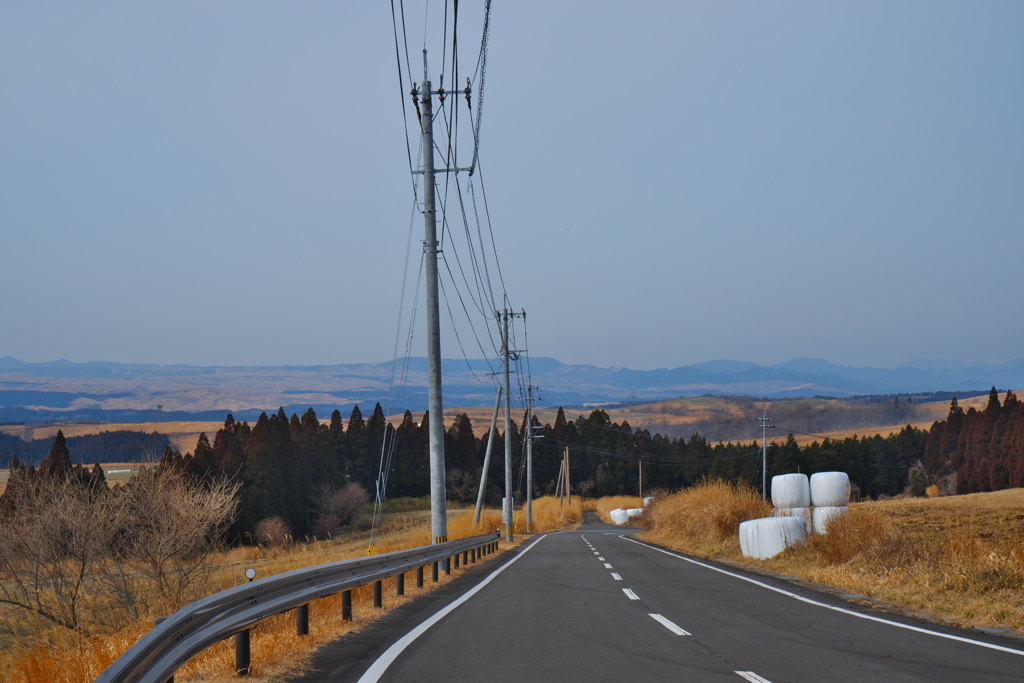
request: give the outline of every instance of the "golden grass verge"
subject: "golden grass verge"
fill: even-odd
[[[293,610],[270,618],[251,629],[252,672],[248,680],[259,682],[274,680],[285,674],[306,669],[316,648],[375,621],[390,609],[445,584],[467,569],[462,565],[449,576],[441,571],[438,584],[431,583],[428,572],[424,589],[415,588],[415,572],[406,573],[406,596],[397,596],[395,579],[383,582],[385,611],[372,607],[372,589],[369,585],[353,590],[353,621],[341,620],[340,594],[310,603],[310,636],[297,636]],[[114,634],[86,638],[70,632],[50,630],[17,640],[14,646],[0,653],[0,679],[12,683],[84,683],[91,681],[153,626],[152,615]],[[260,578],[311,565],[365,556],[368,538],[364,537],[299,544],[287,550],[256,547],[240,547],[226,551],[218,558],[217,569],[208,581],[210,594],[243,582],[245,567],[255,567]],[[176,681],[235,681],[233,640],[228,639],[200,653],[175,674]],[[419,515],[395,515],[375,539],[377,554],[423,545],[430,543],[429,518]],[[534,526],[537,533],[577,527],[581,518],[581,503],[574,499],[574,505],[559,507],[557,499],[546,497],[534,501]],[[448,533],[451,540],[491,532],[501,527],[500,511],[484,510],[479,527],[472,524],[472,510],[449,511]],[[525,513],[516,512],[516,531],[525,534]],[[501,541],[501,551],[513,547],[525,539],[521,535],[512,545]]]
[[[719,482],[690,489],[656,502],[640,521],[645,530],[640,538],[698,556],[728,560],[789,575],[864,596],[874,603],[887,603],[901,609],[956,626],[1006,628],[1024,632],[1024,489],[943,498],[894,500],[853,504],[850,515],[834,519],[826,534],[810,536],[805,547],[790,549],[769,560],[748,559],[740,555],[737,533],[733,529],[743,519],[770,515],[770,508],[742,488],[731,491]]]

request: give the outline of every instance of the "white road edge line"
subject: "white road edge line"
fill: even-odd
[[[607,569],[612,569],[612,565],[609,563],[605,562],[603,566]]]
[[[750,578],[644,543],[625,536],[620,536],[620,538],[685,561],[756,585],[806,603],[867,620],[876,622],[903,629],[978,646],[1007,653],[1024,656],[1024,651],[963,637],[939,632],[865,614],[813,600]]]
[[[376,683],[389,667],[408,646],[435,624],[478,592],[492,581],[502,572],[521,558],[549,533],[541,536],[506,563],[494,571],[478,584],[469,590],[459,598],[435,614],[397,641],[370,666],[359,679],[357,683]]]
[[[673,622],[659,614],[649,613],[649,616],[675,634],[681,636],[691,636],[692,634],[683,629]]]
[[[751,671],[735,671],[736,674],[743,678],[752,683],[772,683],[768,680]]]
[[[622,588],[622,590],[625,594],[630,600],[639,600],[639,598],[631,589],[627,588]]]
[[[617,581],[621,581],[622,577],[617,573],[612,572],[611,575],[613,579]]]

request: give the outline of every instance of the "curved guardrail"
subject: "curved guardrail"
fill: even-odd
[[[306,605],[313,600],[333,595],[430,565],[455,558],[458,567],[458,555],[483,548],[485,552],[497,550],[500,533],[488,534],[359,559],[323,564],[279,574],[228,589],[189,604],[157,625],[116,660],[95,679],[95,683],[162,683],[170,678],[179,667],[206,648],[271,616]]]

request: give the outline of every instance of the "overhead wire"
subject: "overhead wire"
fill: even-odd
[[[492,383],[497,381],[490,355],[474,320],[478,314],[486,320],[493,319],[497,297],[491,278],[490,261],[493,257],[504,302],[508,300],[479,160],[479,146],[492,2],[486,1],[480,47],[472,77],[465,79],[467,90],[475,83],[478,89],[474,121],[469,89],[465,93],[471,116],[469,125],[473,154],[470,170],[477,178],[466,177],[464,190],[457,166],[460,142],[460,114],[458,104],[460,69],[458,0],[444,3],[441,63],[442,71],[438,78],[438,89],[443,93],[430,121],[438,134],[432,142],[438,159],[445,159],[445,181],[420,190],[409,137],[409,110],[405,101],[406,77],[411,91],[415,88],[409,51],[408,28],[403,0],[391,0],[392,26],[406,140],[407,161],[412,178],[413,214],[418,206],[422,212],[421,197],[430,192],[436,197],[441,212],[438,251],[445,265],[449,286],[439,277],[440,288],[460,352],[475,379],[482,382],[466,351],[459,328],[466,324],[488,368]],[[405,312],[405,299],[408,289],[410,241],[407,250],[388,397],[388,419],[405,403],[417,308],[413,306],[409,315],[404,352],[399,363],[398,349]],[[380,521],[381,508],[395,451],[395,430],[388,421],[382,445],[371,542]],[[430,74],[427,47],[431,12],[428,0],[424,13],[423,58],[424,80]],[[457,199],[465,245],[456,239],[448,213]],[[492,328],[485,324],[485,337],[496,356],[500,348]],[[421,257],[414,298],[418,301],[425,254]],[[476,233],[474,237],[466,204],[467,192],[471,201]],[[517,381],[522,389],[522,362],[516,358]],[[417,159],[422,164],[424,137],[420,135]],[[490,243],[485,245],[483,223],[485,222]],[[458,299],[458,308],[452,306],[452,298]],[[450,83],[445,85],[445,69]],[[461,307],[462,317],[454,314]]]

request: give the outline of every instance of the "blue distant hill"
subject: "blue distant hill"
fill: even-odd
[[[141,422],[162,419],[219,419],[229,410],[244,420],[283,405],[290,414],[312,407],[323,417],[337,407],[344,413],[354,405],[370,410],[377,401],[394,411],[426,409],[426,360],[411,357],[403,373],[401,363],[382,363],[263,367],[211,367],[57,361],[31,364],[8,356],[0,358],[0,422],[41,422],[49,419]],[[919,359],[897,368],[846,367],[817,358],[798,358],[771,366],[735,360],[716,360],[681,367],[650,370],[565,364],[553,358],[541,357],[529,360],[529,371],[544,403],[569,406],[637,400],[646,401],[701,395],[744,395],[767,398],[964,392],[1024,388],[1024,358],[997,365],[970,365],[938,359]],[[494,395],[494,372],[501,368],[498,360],[444,360],[444,407],[451,408],[492,404]],[[517,369],[515,396],[528,366],[524,360]],[[391,382],[405,374],[404,386]]]

